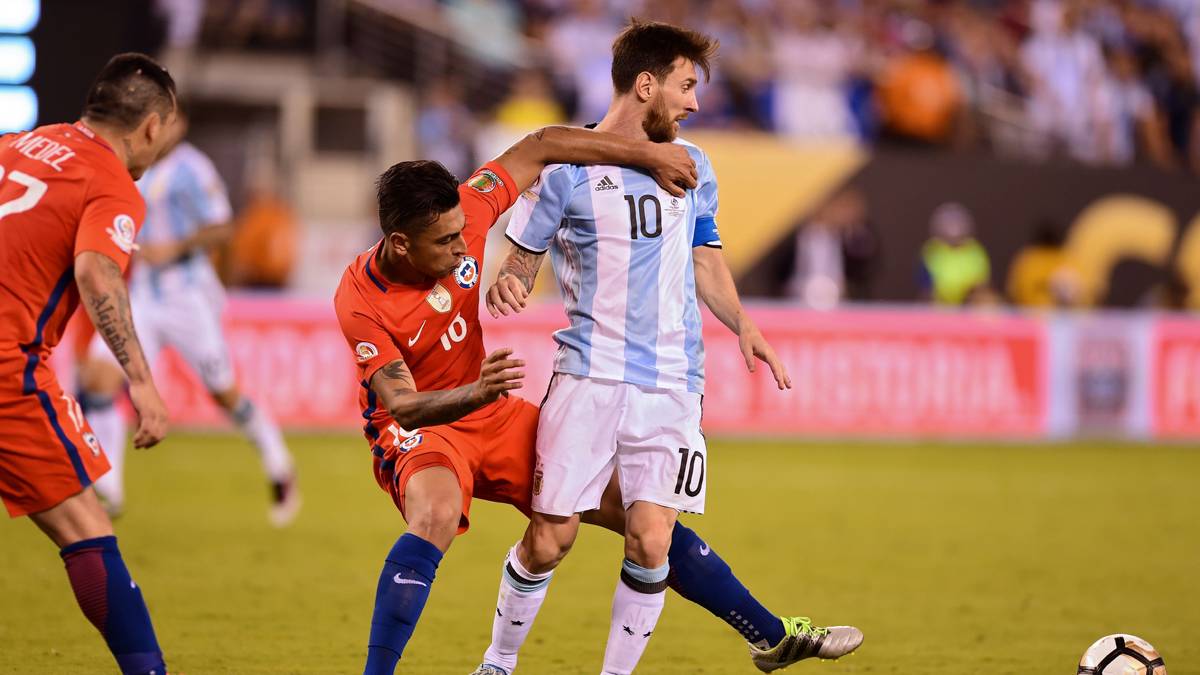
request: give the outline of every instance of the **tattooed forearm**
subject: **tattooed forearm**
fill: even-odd
[[[496,160],[511,171],[518,170],[517,166],[507,166],[511,163],[518,163],[523,162],[534,165],[534,175],[541,172],[541,168],[545,163],[544,159],[548,152],[543,146],[545,145],[547,132],[551,130],[564,130],[568,127],[554,126],[541,128],[531,133],[504,151]],[[522,184],[521,189],[525,188]]]
[[[499,276],[509,275],[514,277],[525,287],[526,291],[532,291],[541,264],[544,258],[544,254],[538,254],[522,249],[514,247],[513,251],[509,254],[502,265]]]
[[[92,252],[83,252],[76,258],[75,277],[84,306],[98,333],[105,341],[131,382],[138,383],[150,378],[149,369],[135,332],[128,294],[119,266],[107,256]]]
[[[396,422],[405,429],[414,430],[423,427],[449,423],[457,420],[479,408],[482,404],[473,385],[466,385],[449,390],[418,392],[411,371],[401,359],[388,364],[376,372],[371,381],[372,389],[380,398]]]
[[[414,392],[410,395],[411,399],[402,406],[399,411],[406,419],[402,422],[398,416],[397,420],[405,430],[451,423],[481,407],[481,403],[478,399],[474,385],[464,385],[450,390],[423,392]]]
[[[91,298],[90,303],[91,310],[89,313],[93,318],[95,328],[108,345],[120,365],[124,367],[131,361],[127,350],[128,340],[120,324],[120,311],[115,303],[126,299],[124,310],[128,314],[128,304],[126,298],[117,298],[115,302],[111,295],[107,294]]]

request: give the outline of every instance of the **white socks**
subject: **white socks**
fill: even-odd
[[[99,495],[107,502],[110,510],[119,512],[123,508],[124,496],[124,463],[127,441],[127,426],[124,418],[112,399],[100,400],[93,398],[88,401],[86,418],[94,433],[111,466],[111,470],[96,481],[94,486]]]
[[[546,596],[552,573],[535,574],[528,572],[520,562],[517,555],[518,544],[513,547],[506,558],[499,589],[496,614],[493,618],[492,641],[484,655],[483,663],[501,667],[511,674],[516,668],[519,650],[527,637],[539,610]]]
[[[281,483],[291,479],[293,472],[292,458],[285,444],[279,428],[273,419],[246,396],[242,396],[231,416],[246,437],[256,446],[259,451],[264,471],[272,482]]]
[[[665,603],[665,593],[669,568],[667,563],[656,569],[645,569],[627,559],[623,563],[621,575],[614,596],[612,611],[612,621],[604,658],[603,675],[630,675],[639,661],[654,630]]]

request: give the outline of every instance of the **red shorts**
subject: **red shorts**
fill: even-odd
[[[16,517],[47,510],[81,491],[110,469],[109,464],[76,401],[62,390],[52,370],[39,359],[27,357],[24,353],[0,352],[0,495],[11,517]]]
[[[462,491],[462,514],[458,531],[462,535],[469,527],[469,511],[472,497],[513,505],[528,516],[531,512],[532,487],[536,450],[535,443],[539,410],[536,406],[516,396],[504,397],[462,420],[451,424],[423,428],[408,437],[384,427],[373,445],[375,477],[380,486],[387,491],[403,515],[405,489],[409,479],[420,470],[442,465],[455,473]]]

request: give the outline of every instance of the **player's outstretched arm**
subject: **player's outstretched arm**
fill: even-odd
[[[195,250],[203,251],[223,245],[233,237],[234,229],[232,223],[217,223],[202,227],[188,237],[177,241],[161,243],[142,243],[138,249],[137,256],[140,260],[152,265],[162,265],[170,263]]]
[[[130,385],[129,395],[139,418],[139,423],[133,439],[135,447],[142,448],[151,447],[163,439],[167,430],[167,411],[155,387],[148,364],[134,329],[127,290],[119,265],[107,256],[93,251],[83,251],[76,256],[74,271],[82,302],[93,324],[127,375]]]
[[[489,313],[495,318],[521,312],[526,306],[528,296],[532,291],[537,275],[545,255],[536,253],[514,246],[502,264],[496,282],[488,289],[486,303]]]
[[[561,163],[580,164],[606,164],[636,166],[647,170],[663,188],[678,197],[684,197],[687,189],[696,188],[698,175],[695,163],[683,146],[671,143],[655,143],[643,140],[637,140],[609,133],[561,126],[549,126],[533,132],[511,147],[495,160],[513,177],[518,191],[524,191],[531,186],[547,164]]]
[[[758,328],[745,312],[740,300],[736,286],[721,249],[707,246],[693,247],[693,256],[697,294],[704,303],[723,324],[739,337],[739,345],[748,369],[752,372],[756,371],[755,358],[768,364],[780,390],[792,388],[790,377],[771,346],[762,335]]]
[[[482,363],[480,377],[476,382],[448,390],[421,392],[417,390],[411,371],[402,359],[392,361],[378,370],[371,378],[371,387],[396,422],[404,429],[413,430],[423,427],[451,423],[513,390],[522,387],[524,361],[510,358],[512,349],[500,349],[489,355]]]

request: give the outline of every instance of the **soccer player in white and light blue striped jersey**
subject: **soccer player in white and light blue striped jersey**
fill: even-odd
[[[514,246],[487,298],[493,314],[521,310],[545,251],[550,251],[571,326],[556,333],[555,375],[540,413],[532,520],[522,540],[510,551],[502,577],[492,642],[476,675],[511,674],[554,569],[574,541],[581,514],[601,507],[601,496],[611,479],[618,481],[626,514],[625,558],[616,590],[602,674],[632,673],[660,616],[670,572],[667,561],[679,511],[704,511],[706,448],[700,425],[705,366],[697,295],[738,338],[749,369],[758,358],[769,364],[781,390],[790,387],[788,376],[765,339],[743,311],[723,256],[716,224],[717,186],[711,163],[698,147],[677,139],[678,122],[697,110],[697,66],[706,72],[716,44],[707,36],[664,24],[634,22],[614,42],[613,103],[597,130],[685,145],[697,164],[698,186],[677,199],[636,169],[608,166],[551,165],[516,205],[507,233]],[[809,656],[835,658],[856,648],[862,634],[853,628],[837,631],[767,616],[761,625],[773,623],[771,638],[746,632],[757,667],[772,671]],[[695,538],[698,556],[710,556],[710,548]]]
[[[710,162],[699,148],[679,139],[698,166],[698,187],[683,198],[674,197],[657,185],[651,176],[636,169],[612,166],[553,165],[544,171],[538,184],[517,203],[506,234],[519,248],[538,255],[550,251],[571,325],[554,336],[559,345],[554,372],[702,395],[704,383],[704,357],[692,259],[692,247],[721,248],[716,226],[717,186]]]
[[[223,182],[209,158],[184,139],[188,120],[181,109],[171,131],[176,137],[175,145],[137,181],[147,206],[147,217],[138,237],[139,250],[131,268],[130,297],[135,327],[151,364],[162,347],[172,347],[195,372],[212,397],[257,448],[271,487],[270,521],[282,527],[293,519],[299,506],[292,459],[278,427],[270,415],[239,390],[221,322],[225,291],[210,261],[208,251],[232,236],[232,210]],[[110,376],[84,378],[86,413],[109,456],[113,467],[95,486],[111,510],[119,511],[124,500],[123,469],[125,422],[111,402],[121,383]],[[108,353],[94,342],[91,350],[92,362]],[[102,369],[90,362],[87,369],[94,374]]]

